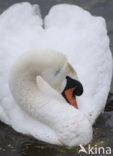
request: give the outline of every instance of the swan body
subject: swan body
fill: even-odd
[[[40,140],[54,144],[72,146],[82,144],[87,144],[92,138],[92,125],[98,116],[104,109],[111,82],[112,74],[112,58],[109,46],[109,39],[107,35],[105,23],[104,19],[101,17],[96,17],[84,10],[76,6],[64,4],[52,7],[48,15],[42,20],[40,13],[39,6],[37,5],[32,5],[26,2],[14,5],[4,12],[0,17],[0,85],[2,89],[0,92],[0,120],[13,127],[17,131],[22,133],[31,135]],[[69,105],[61,95],[61,94],[66,82],[64,77],[69,74],[72,78],[79,79],[83,85],[84,91],[83,95],[77,98],[79,109],[75,109],[73,106]],[[69,65],[73,65],[73,68]]]

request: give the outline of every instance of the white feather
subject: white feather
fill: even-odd
[[[92,137],[92,125],[105,106],[106,101],[110,86],[112,74],[112,59],[109,47],[109,39],[107,35],[105,20],[101,17],[97,17],[93,16],[88,12],[76,6],[64,4],[54,6],[44,20],[41,19],[39,7],[38,5],[32,5],[26,2],[14,5],[4,12],[0,17],[0,87],[2,88],[0,91],[0,119],[7,124],[11,125],[16,130],[22,133],[31,135],[40,140],[54,144],[64,145],[63,144],[70,146],[88,143]],[[9,88],[9,84],[8,79],[11,68],[16,59],[25,51],[33,49],[40,49],[40,48],[56,50],[66,55],[70,63],[76,71],[80,81],[82,82],[84,89],[84,94],[76,99],[80,109],[78,110],[64,102],[65,101],[45,82],[40,78],[37,80],[39,85],[40,90],[49,90],[50,92],[46,97],[49,102],[49,106],[44,107],[45,114],[42,119],[46,121],[46,125],[39,120],[34,118],[24,111],[13,98],[13,97]],[[45,98],[44,97],[41,102],[46,103]],[[41,26],[44,24],[45,29]],[[59,103],[64,103],[63,106]]]

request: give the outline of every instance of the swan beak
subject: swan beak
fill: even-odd
[[[73,79],[68,76],[65,78],[67,79],[67,83],[65,88],[63,92],[62,93],[63,97],[65,98],[68,103],[69,103],[77,109],[78,109],[78,106],[76,100],[76,96],[78,96],[82,95],[83,91],[83,89],[82,84],[78,81]]]
[[[65,95],[69,103],[77,109],[78,109],[78,106],[76,100],[76,96],[73,96],[73,91],[74,93],[75,88],[70,88],[72,89],[69,89],[65,91]]]

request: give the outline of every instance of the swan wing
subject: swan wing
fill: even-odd
[[[43,22],[42,21],[40,13],[40,9],[38,5],[31,5],[31,4],[27,2],[22,2],[24,3],[19,3],[12,6],[4,12],[1,14],[0,19],[0,58],[1,60],[5,60],[4,63],[5,65],[7,61],[7,65],[8,65],[7,69],[10,68],[11,62],[14,62],[15,59],[24,52],[31,49],[35,49],[40,38],[40,34],[41,34],[43,30],[42,27]]]
[[[79,79],[82,83],[84,88],[84,93],[81,97],[77,98],[78,103],[80,110],[84,111],[85,113],[89,115],[92,124],[103,109],[104,109],[109,90],[110,90],[110,86],[112,75],[112,59],[111,52],[109,46],[109,39],[107,35],[106,24],[104,18],[95,16],[93,16],[88,12],[77,6],[65,4],[58,5],[53,6],[44,20],[46,32],[46,39],[49,35],[49,40],[46,41],[48,47],[59,50],[65,54],[77,72]]]
[[[24,52],[28,50],[33,49],[35,48],[40,37],[40,35],[42,31],[42,21],[40,13],[40,10],[38,5],[33,5],[33,6],[29,3],[26,2],[22,3],[16,4],[12,6],[3,13],[1,14],[0,19],[0,85],[3,90],[0,90],[0,100],[4,97],[8,95],[9,93],[7,87],[8,89],[8,75],[12,65],[17,58]]]

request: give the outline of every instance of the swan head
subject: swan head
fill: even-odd
[[[63,96],[68,103],[72,105],[76,108],[78,108],[76,101],[76,96],[78,96],[82,95],[83,91],[83,87],[81,83],[78,79],[77,74],[73,67],[71,66],[66,57],[61,53],[54,51],[49,51],[47,59],[49,58],[49,61],[45,60],[48,62],[50,61],[51,62],[46,69],[46,71],[42,72],[42,77],[44,77],[49,84]],[[47,50],[46,53],[47,55]]]

